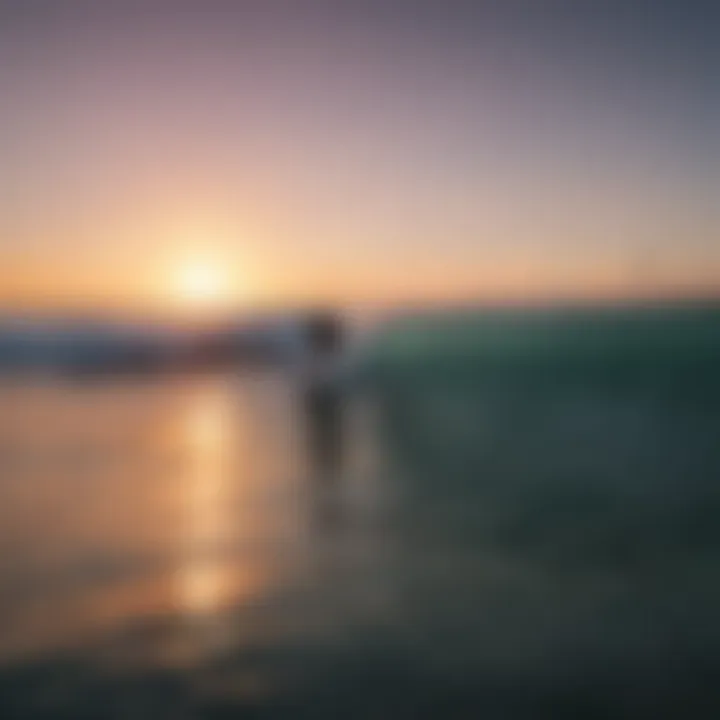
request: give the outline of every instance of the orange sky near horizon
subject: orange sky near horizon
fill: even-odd
[[[266,307],[294,307],[319,303],[341,306],[416,303],[436,304],[462,302],[539,302],[557,300],[591,300],[709,296],[715,292],[714,269],[706,269],[707,280],[703,283],[700,269],[651,274],[621,264],[599,264],[591,270],[550,262],[543,266],[531,260],[492,265],[483,274],[475,267],[444,269],[441,262],[416,263],[411,267],[287,267],[228,260],[216,252],[204,254],[202,248],[189,260],[180,253],[175,259],[169,253],[162,259],[120,263],[103,267],[78,264],[48,266],[46,262],[7,264],[0,271],[0,310],[68,312],[94,310],[116,314],[146,313],[177,318],[211,317]],[[201,282],[219,287],[208,289],[209,298],[187,286],[188,269],[196,262],[207,277]]]

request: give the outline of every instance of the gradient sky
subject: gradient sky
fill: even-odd
[[[299,302],[319,296],[343,302],[366,300],[504,298],[707,291],[720,286],[720,53],[720,2],[692,0],[267,0],[143,2],[0,1],[0,298],[6,304],[172,305],[169,276],[183,257],[202,257],[232,269],[239,293],[248,301]]]

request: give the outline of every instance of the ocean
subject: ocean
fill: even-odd
[[[10,376],[0,380],[0,706],[4,718],[499,718],[715,717],[720,707],[715,679],[720,647],[720,312],[712,306],[435,313],[397,319],[373,332],[361,354],[356,385],[347,391],[347,462],[336,478],[318,477],[305,453],[305,419],[291,378],[276,370],[169,377],[86,380]]]

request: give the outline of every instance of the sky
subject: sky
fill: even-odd
[[[234,305],[273,304],[536,299],[562,297],[704,294],[720,288],[720,45],[716,38],[720,7],[714,0],[197,0],[154,1],[0,0],[0,302],[5,306],[179,307],[201,299],[203,282]]]

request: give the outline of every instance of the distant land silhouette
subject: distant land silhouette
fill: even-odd
[[[161,325],[99,321],[6,318],[0,321],[0,372],[51,371],[74,375],[116,373],[139,373],[201,371],[241,365],[271,364],[280,362],[289,355],[294,342],[295,328],[292,319],[275,318],[212,324],[202,328],[182,329]]]

